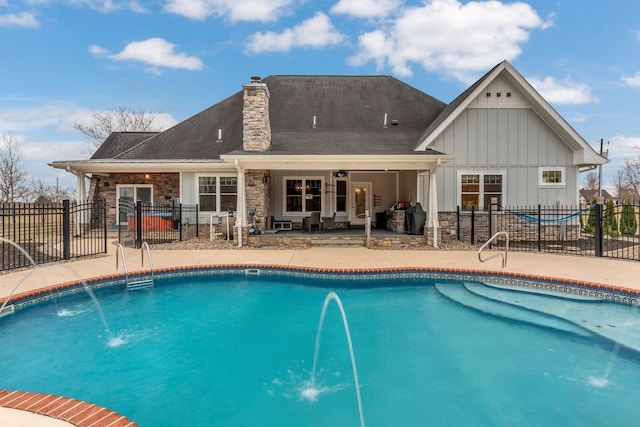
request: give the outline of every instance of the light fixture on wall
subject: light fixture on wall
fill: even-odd
[[[150,180],[150,175],[148,174],[144,174],[144,178],[148,180],[149,178]]]
[[[344,177],[348,176],[349,172],[350,171],[343,170],[339,170],[333,173],[334,178],[335,177]]]

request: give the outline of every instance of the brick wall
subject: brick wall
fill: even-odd
[[[149,178],[145,178],[146,174],[111,174],[108,176],[93,176],[90,182],[89,195],[90,199],[105,199],[107,210],[107,228],[116,224],[116,218],[117,214],[116,209],[117,196],[116,191],[117,185],[126,184],[134,184],[138,185],[149,184],[153,186],[152,194],[154,203],[160,204],[167,203],[170,198],[179,198],[179,173],[168,173],[166,174],[148,174]]]

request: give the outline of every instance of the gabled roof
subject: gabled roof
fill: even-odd
[[[494,67],[447,106],[424,132],[416,149],[421,150],[427,149],[462,112],[499,76],[503,78],[516,89],[538,115],[574,153],[574,164],[579,165],[592,165],[605,164],[607,160],[599,155],[595,151],[553,108],[509,62],[505,60]]]
[[[297,76],[275,75],[263,79],[270,92],[269,111],[272,137],[271,146],[263,155],[308,154],[418,154],[414,148],[423,131],[445,106],[442,102],[392,77],[386,76]],[[113,156],[118,159],[219,159],[221,154],[242,154],[242,123],[243,93],[240,91],[234,95],[163,132]],[[217,142],[219,131],[223,142]],[[383,127],[386,114],[387,128]]]

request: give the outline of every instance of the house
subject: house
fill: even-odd
[[[390,76],[324,76],[276,75],[265,78],[253,77],[237,93],[161,133],[113,133],[90,159],[51,162],[51,166],[69,171],[78,177],[78,198],[105,198],[110,208],[109,221],[116,224],[124,220],[116,214],[122,200],[162,203],[176,197],[184,204],[199,204],[202,220],[236,211],[238,227],[246,232],[249,209],[254,212],[261,230],[272,226],[271,219],[298,225],[315,210],[327,217],[335,214],[338,224],[363,225],[367,211],[373,217],[400,202],[407,205],[419,202],[426,211],[425,235],[434,247],[455,228],[449,217],[458,209],[484,211],[492,200],[503,205],[548,205],[560,201],[577,205],[580,170],[606,163],[506,60],[497,65],[448,105]],[[91,178],[87,195],[85,177]]]
[[[584,205],[591,204],[595,200],[602,196],[604,202],[611,200],[615,201],[616,197],[612,196],[605,188],[600,191],[596,190],[580,189],[579,192],[579,204]]]

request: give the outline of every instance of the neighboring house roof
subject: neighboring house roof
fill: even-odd
[[[594,190],[580,189],[579,191],[580,195],[586,202],[590,202],[597,199],[599,195],[599,191],[598,190]],[[601,192],[603,199],[607,200],[614,199],[614,198],[607,190],[603,189],[602,188]]]
[[[158,132],[112,132],[91,157],[91,159],[103,159],[112,158],[126,150],[147,139],[158,134]]]
[[[427,149],[444,131],[487,87],[493,81],[500,76],[516,89],[538,115],[574,153],[574,164],[579,165],[597,165],[607,163],[607,159],[599,155],[553,108],[524,78],[509,62],[505,60],[497,65],[483,76],[469,88],[447,106],[425,131],[417,147],[418,151]]]

